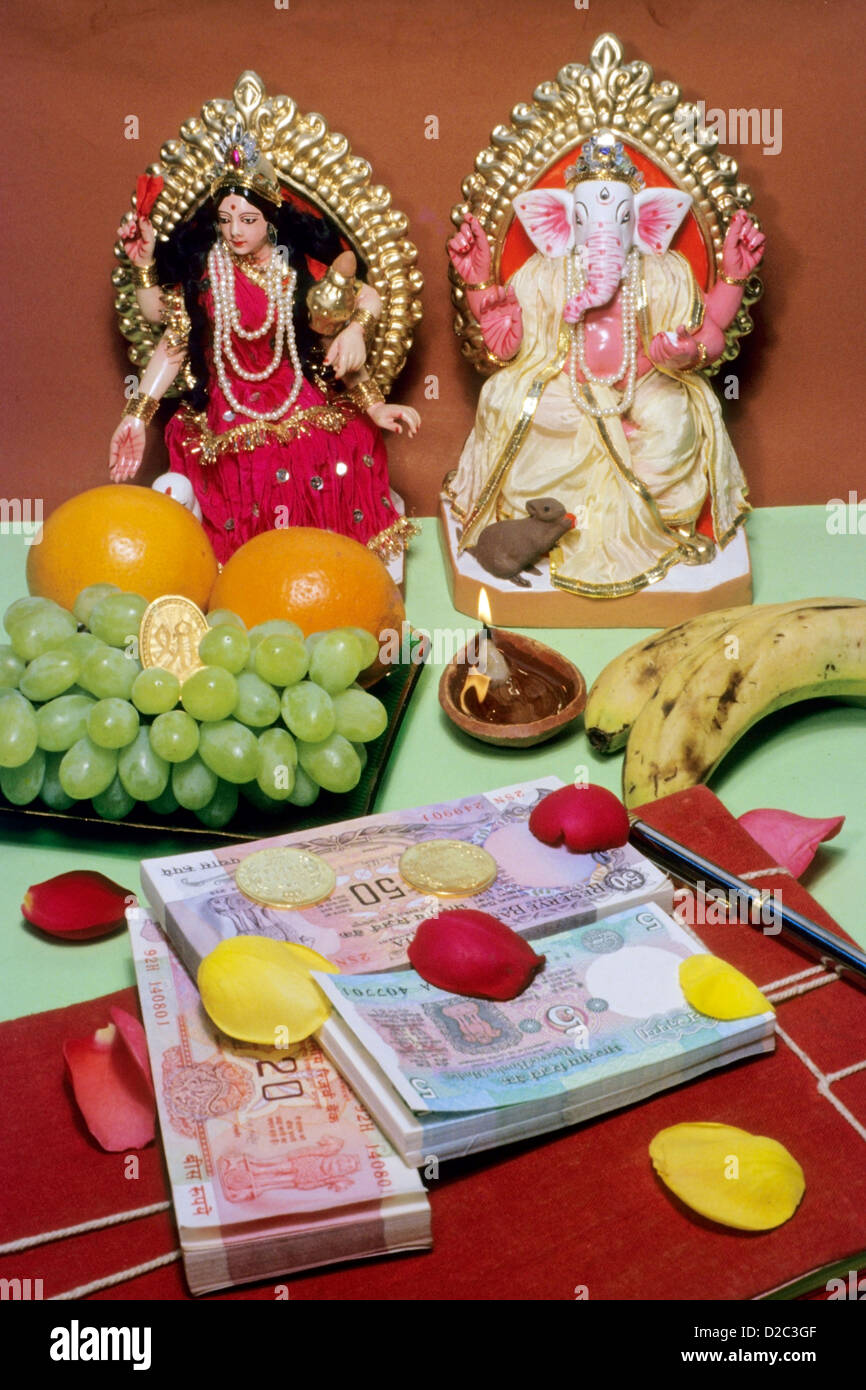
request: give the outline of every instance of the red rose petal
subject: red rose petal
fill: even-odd
[[[136,187],[136,207],[139,216],[149,218],[153,207],[164,186],[164,181],[161,176],[145,174],[137,176]]]
[[[420,924],[407,951],[409,961],[418,974],[429,983],[449,992],[467,996],[503,1000],[515,998],[526,988],[545,961],[522,937],[492,915],[477,910],[457,908],[444,911]]]
[[[563,842],[573,853],[589,853],[619,847],[627,842],[629,831],[629,820],[624,806],[615,794],[596,784],[579,784],[556,789],[543,798],[530,814],[529,829],[534,836],[545,844],[556,846]]]
[[[132,1049],[125,1036],[132,1032],[127,1021],[132,1016],[126,1015],[122,1031],[112,1022],[89,1038],[68,1040],[63,1049],[77,1103],[91,1133],[104,1150],[114,1152],[142,1148],[155,1138],[155,1108],[152,1084],[142,1071],[138,1040]]]
[[[739,817],[740,824],[768,853],[774,864],[786,867],[795,878],[799,878],[811,862],[819,844],[836,836],[844,823],[845,817],[825,818],[810,818],[786,811],[771,809],[758,809],[746,813]]]
[[[125,925],[125,910],[137,902],[136,895],[97,871],[77,870],[62,874],[29,888],[22,904],[21,911],[26,920],[50,934],[78,940],[106,935]]]

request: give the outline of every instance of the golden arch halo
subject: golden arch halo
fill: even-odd
[[[718,150],[718,137],[700,128],[697,106],[680,101],[680,89],[673,81],[654,82],[652,68],[642,60],[624,64],[622,43],[608,32],[595,40],[588,65],[570,63],[561,69],[555,81],[545,81],[534,90],[532,103],[520,103],[512,109],[510,124],[493,128],[490,145],[476,156],[474,172],[462,182],[463,200],[452,208],[451,220],[457,227],[473,213],[490,239],[493,259],[491,275],[499,283],[503,251],[514,217],[512,202],[588,138],[602,130],[613,130],[624,143],[647,158],[671,184],[692,195],[694,213],[710,266],[710,285],[715,281],[726,230],[736,211],[751,207],[752,191],[738,180],[737,161]],[[448,262],[455,311],[454,330],[461,342],[461,350],[479,371],[489,375],[501,364],[485,347],[458,274]],[[754,272],[745,287],[741,308],[726,332],[726,353],[708,372],[737,357],[741,338],[753,329],[749,309],[764,292],[759,271]]]
[[[247,70],[239,77],[231,100],[213,98],[181,126],[179,138],[168,140],[161,148],[159,161],[147,167],[147,173],[163,177],[164,186],[150,216],[158,236],[162,240],[206,198],[220,138],[239,120],[274,167],[281,184],[326,215],[367,265],[367,280],[382,297],[383,311],[367,363],[371,375],[386,395],[401,370],[412,343],[413,326],[421,319],[420,291],[424,280],[416,266],[417,249],[406,236],[408,218],[391,206],[391,192],[373,181],[370,163],[351,152],[347,137],[330,130],[324,118],[316,112],[302,114],[288,95],[268,96],[259,75]],[[129,343],[129,359],[141,369],[147,364],[161,334],[161,327],[148,323],[138,308],[131,276],[131,266],[119,239],[113,249],[118,263],[112,275],[119,327]]]

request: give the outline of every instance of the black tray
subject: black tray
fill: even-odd
[[[424,650],[412,637],[412,661],[396,665],[372,690],[388,712],[388,726],[378,738],[366,745],[368,758],[356,788],[341,795],[322,791],[309,808],[294,807],[287,803],[277,803],[273,813],[260,811],[241,796],[236,814],[228,825],[216,830],[203,825],[193,813],[180,809],[165,817],[136,808],[122,820],[105,820],[93,811],[89,801],[80,803],[83,808],[59,812],[42,807],[10,805],[0,794],[0,811],[5,825],[19,829],[43,827],[71,833],[82,830],[92,839],[96,830],[113,838],[115,832],[131,831],[140,838],[141,832],[166,836],[175,834],[226,840],[255,840],[363,816],[371,811],[398,732],[423,667]]]

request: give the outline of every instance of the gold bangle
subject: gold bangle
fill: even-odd
[[[720,280],[729,285],[735,287],[743,288],[751,277],[747,276],[741,279],[727,276],[724,272],[720,271],[719,276]]]
[[[146,427],[157,411],[160,402],[144,393],[139,393],[128,400],[121,418],[131,417],[140,419]]]
[[[360,307],[356,307],[349,318],[348,323],[356,323],[360,325],[364,335],[365,345],[368,352],[375,338],[378,321],[375,315],[369,310]]]
[[[183,294],[179,287],[163,292],[163,320],[165,324],[162,340],[169,351],[186,350],[191,328],[191,323],[186,310]]]
[[[132,269],[132,282],[135,287],[145,289],[158,287],[159,281],[155,263],[151,263],[146,266],[137,266],[133,264]]]
[[[360,382],[347,393],[360,411],[365,412],[373,405],[384,403],[384,396],[376,384],[372,380]]]
[[[698,341],[698,346],[699,352],[697,362],[688,368],[689,371],[700,371],[707,365],[708,353],[707,345],[703,341]]]
[[[497,283],[496,279],[490,279],[476,283],[470,283],[466,282],[461,279],[462,288],[467,292],[479,292],[491,288],[496,287]]]

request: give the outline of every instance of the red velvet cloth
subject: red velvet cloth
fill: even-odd
[[[287,1276],[291,1300],[571,1300],[584,1287],[590,1299],[746,1299],[837,1260],[857,1261],[866,1247],[866,1145],[866,1069],[829,1084],[836,1106],[819,1087],[819,1077],[866,1060],[866,993],[839,981],[778,1005],[779,1036],[775,1053],[723,1069],[637,1105],[562,1133],[443,1165],[438,1178],[429,1178],[435,1250]],[[63,1077],[62,1040],[105,1023],[111,1002],[136,1010],[134,990],[100,1000],[2,1025],[5,1113],[0,1189],[6,1196],[0,1241],[146,1203],[165,1191],[159,1155],[153,1146],[142,1153],[138,1180],[123,1179],[123,1157],[100,1152],[82,1128]],[[655,1177],[646,1149],[657,1130],[682,1121],[720,1121],[777,1138],[805,1169],[806,1193],[793,1219],[773,1232],[747,1234],[711,1224],[685,1209]],[[0,1259],[0,1277],[43,1277],[46,1297],[174,1248],[171,1222],[164,1215]],[[646,809],[645,818],[740,874],[767,866],[767,857],[707,788],[696,788]],[[708,949],[729,959],[762,987],[808,967],[809,960],[756,927],[722,925],[697,928]],[[97,1299],[188,1299],[179,1263],[96,1294]],[[802,886],[784,881],[791,904],[838,931]],[[274,1300],[274,1281],[207,1297]],[[765,886],[779,888],[779,878],[767,878]]]
[[[200,431],[191,413],[181,409],[170,420],[165,435],[172,470],[188,476],[201,508],[203,523],[220,563],[254,535],[279,527],[312,526],[339,532],[364,543],[394,523],[384,444],[380,432],[367,415],[350,410],[340,432],[333,432],[306,420],[297,436],[283,443],[275,438],[254,448],[222,452],[214,464],[202,460]],[[294,370],[285,355],[271,376],[260,382],[247,382],[224,360],[227,379],[236,403],[266,413],[283,405],[294,385]],[[253,419],[228,402],[218,382],[212,345],[207,349],[209,402],[206,413],[208,429],[221,436]],[[233,271],[236,303],[242,327],[249,331],[262,325],[267,311],[266,293],[237,268]],[[274,358],[273,332],[250,342],[231,334],[236,361],[247,373],[264,371]],[[282,419],[288,425],[301,412],[328,404],[318,387],[304,379],[296,404]],[[209,290],[202,300],[211,325],[214,318],[213,295]]]

